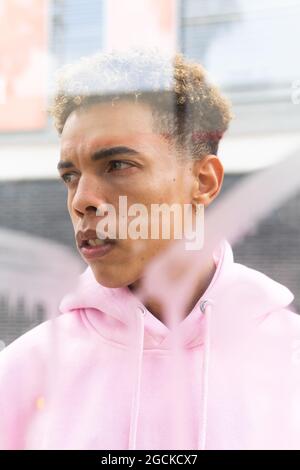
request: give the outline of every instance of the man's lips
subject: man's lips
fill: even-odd
[[[95,230],[91,229],[88,229],[84,231],[79,231],[76,235],[76,241],[78,248],[84,257],[88,259],[98,258],[103,256],[107,253],[112,250],[116,243],[116,239],[110,239],[106,238],[104,239],[98,238]]]
[[[84,257],[84,258],[92,260],[93,259],[102,257],[109,252],[115,247],[115,243],[107,242],[102,245],[96,246],[94,247],[86,245],[87,246],[81,246],[80,251]]]

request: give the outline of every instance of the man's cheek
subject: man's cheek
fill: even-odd
[[[68,206],[68,210],[69,214],[74,230],[75,234],[77,232],[78,228],[79,227],[77,227],[80,220],[78,216],[76,216],[72,210],[71,208],[70,210]]]
[[[67,206],[68,212],[74,226],[75,219],[77,219],[77,218],[74,214],[74,210],[72,204],[72,199],[70,198],[68,198],[67,202]]]

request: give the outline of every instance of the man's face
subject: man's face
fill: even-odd
[[[77,238],[77,246],[82,256],[90,266],[98,282],[107,287],[121,287],[135,282],[142,276],[145,266],[151,259],[168,246],[172,239],[133,239],[129,237],[122,239],[118,238],[118,229],[116,241],[99,246],[89,246],[87,239],[96,239],[96,226],[103,217],[96,214],[97,209],[105,204],[110,204],[116,209],[117,219],[120,213],[119,196],[126,196],[128,209],[132,204],[143,204],[151,215],[151,204],[186,204],[192,201],[192,186],[195,180],[190,161],[179,162],[165,139],[154,130],[151,108],[145,104],[122,101],[115,104],[101,103],[74,111],[67,119],[61,137],[61,149],[60,172],[66,183],[68,190],[68,208]],[[127,224],[133,219],[132,215],[127,218]]]

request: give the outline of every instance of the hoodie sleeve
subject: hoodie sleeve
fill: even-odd
[[[42,324],[23,335],[8,346],[0,353],[0,450],[17,450],[26,448],[26,436],[29,429],[30,423],[34,416],[37,406],[37,401],[41,393],[41,387],[40,383],[43,376],[43,358],[42,349],[37,341],[44,328],[44,324]]]
[[[279,449],[300,450],[300,315],[285,307],[269,313],[262,322],[259,328],[262,341],[252,345],[254,349],[253,354],[255,358],[251,376],[254,380],[258,377],[259,381],[268,392],[268,397],[266,397],[266,403],[274,403],[273,412],[272,417],[270,414],[270,420],[273,424],[273,428],[281,436],[277,446]],[[262,375],[258,376],[255,371],[258,367],[258,365],[262,366]],[[259,347],[263,343],[264,347]]]
[[[300,315],[288,309],[283,309],[283,315],[286,315],[286,320],[288,324],[287,346],[286,346],[289,351],[290,361],[287,367],[290,373],[286,380],[286,383],[290,391],[290,397],[287,397],[288,409],[290,416],[292,433],[287,448],[293,450],[300,450]]]

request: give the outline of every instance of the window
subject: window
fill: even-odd
[[[52,0],[51,4],[52,14],[52,52],[55,58],[56,65],[61,66],[62,64],[74,61],[82,56],[91,54],[100,50],[103,44],[104,6],[104,0]]]
[[[276,100],[290,100],[292,82],[300,77],[300,61],[296,59],[298,55],[297,46],[300,42],[300,30],[299,26],[300,8],[300,0],[294,0],[229,0],[225,1],[219,0],[183,0],[182,4],[182,21],[181,36],[183,52],[193,59],[197,59],[207,67],[212,77],[216,77],[223,90],[228,91],[237,102],[255,99],[257,101]]]

